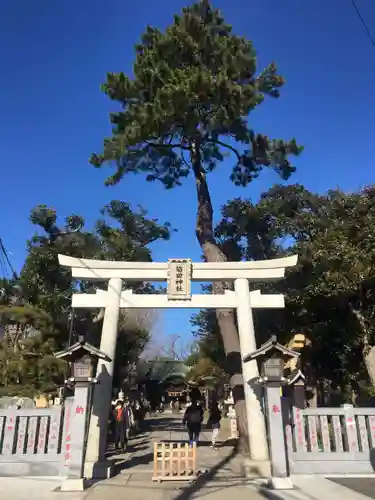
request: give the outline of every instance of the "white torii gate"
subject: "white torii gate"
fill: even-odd
[[[72,308],[105,308],[100,349],[108,355],[113,361],[98,360],[97,376],[101,383],[95,387],[86,456],[85,476],[90,477],[107,475],[104,459],[105,452],[108,412],[110,403],[118,327],[119,312],[121,308],[194,308],[236,309],[242,358],[257,349],[254,329],[252,308],[284,308],[284,298],[282,294],[262,295],[260,290],[249,292],[249,281],[262,281],[279,279],[285,277],[285,268],[296,266],[298,257],[296,255],[278,259],[260,261],[240,262],[194,263],[187,259],[171,259],[167,262],[125,262],[82,259],[59,255],[59,263],[63,266],[70,267],[74,278],[92,281],[108,281],[108,291],[97,290],[95,294],[72,294]],[[256,360],[242,365],[245,381],[245,394],[251,458],[256,461],[264,461],[268,459],[268,451],[264,419],[259,402],[250,381],[259,375]],[[123,281],[168,281],[168,294],[133,294],[132,290],[122,290]],[[191,294],[191,281],[234,281],[234,291],[226,290],[223,295]]]

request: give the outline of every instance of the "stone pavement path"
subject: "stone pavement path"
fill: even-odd
[[[337,484],[345,487],[357,493],[361,494],[375,500],[375,478],[365,477],[354,478],[352,477],[342,477],[340,478],[331,478],[330,481]]]
[[[152,483],[153,457],[153,442],[158,441],[187,442],[187,432],[181,424],[182,414],[178,416],[167,414],[151,419],[148,423],[148,431],[131,441],[128,453],[122,456],[118,456],[117,475],[109,480],[98,483],[87,490],[85,500],[111,500],[119,496],[131,500],[188,500],[203,497],[207,500],[228,500],[228,495],[234,495],[237,500],[258,500],[265,498],[258,494],[256,488],[248,485],[241,475],[242,463],[233,453],[231,446],[222,446],[218,451],[210,449],[210,431],[204,431],[201,436],[201,444],[198,448],[197,453],[198,469],[203,469],[209,471],[192,483],[173,482]]]
[[[120,462],[118,466],[123,475],[130,475],[133,479],[136,476],[152,475],[153,459],[153,443],[157,441],[186,443],[188,439],[187,432],[181,422],[182,418],[182,414],[177,416],[169,414],[150,418],[147,424],[147,432],[131,440],[128,454],[111,456],[112,460],[114,457]],[[200,438],[200,442],[197,451],[197,466],[199,470],[211,469],[215,466],[218,470],[214,472],[216,476],[225,476],[238,477],[242,476],[242,462],[238,457],[234,457],[232,446],[228,445],[220,446],[218,450],[213,450],[210,446],[211,431],[203,429]]]
[[[0,499],[5,500],[83,500],[87,492],[80,492],[62,493],[58,491],[61,485],[61,479],[54,477],[0,477]]]

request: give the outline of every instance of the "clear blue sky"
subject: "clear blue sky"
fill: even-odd
[[[163,29],[187,0],[147,0],[142,2],[90,0],[12,0],[0,2],[0,42],[1,86],[0,99],[1,203],[0,232],[16,268],[20,270],[25,254],[25,241],[34,231],[28,220],[29,208],[41,203],[55,206],[61,218],[73,212],[83,214],[91,225],[98,215],[99,209],[111,199],[121,199],[147,207],[151,216],[170,221],[179,231],[170,242],[154,245],[154,259],[160,261],[173,257],[189,257],[199,261],[200,251],[194,235],[195,213],[194,187],[190,178],[182,188],[167,192],[157,184],[148,184],[139,177],[129,177],[116,188],[105,188],[103,182],[107,172],[95,170],[88,163],[89,154],[101,149],[103,139],[110,131],[108,116],[111,104],[98,89],[108,71],[131,72],[135,44],[148,23]],[[295,135],[306,151],[297,162],[298,171],[290,181],[303,183],[310,189],[320,191],[339,185],[347,191],[374,182],[375,48],[371,45],[349,0],[217,0],[215,5],[221,9],[237,33],[252,39],[258,52],[260,70],[274,59],[287,82],[279,101],[269,100],[252,116],[251,124],[258,130],[271,136],[287,138]],[[229,169],[224,165],[211,176],[210,181],[215,209],[234,196],[255,197],[278,179],[265,172],[260,180],[245,189],[236,188],[228,181]],[[190,311],[166,312],[162,325],[166,332],[186,335],[190,330]],[[370,28],[375,35],[375,0],[356,0]]]

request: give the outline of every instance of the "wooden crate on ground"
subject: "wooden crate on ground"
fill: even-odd
[[[176,442],[169,443],[155,442],[154,445],[154,471],[152,479],[154,481],[178,481],[185,480],[190,481],[197,478],[196,461],[196,445],[183,444]]]

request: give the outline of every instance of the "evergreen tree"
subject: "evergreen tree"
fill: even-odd
[[[259,344],[272,334],[276,334],[281,342],[288,343],[295,333],[304,333],[310,340],[312,345],[304,350],[302,357],[309,383],[320,396],[320,402],[324,403],[322,386],[332,384],[341,388],[341,392],[345,393],[350,385],[356,387],[357,392],[367,384],[371,391],[375,391],[375,330],[374,326],[375,310],[375,252],[373,243],[375,236],[375,186],[369,186],[359,191],[346,193],[337,188],[324,194],[313,193],[300,185],[281,186],[277,185],[261,195],[259,202],[236,199],[229,202],[222,209],[223,218],[216,228],[217,241],[248,260],[281,257],[291,253],[299,256],[298,265],[288,271],[285,280],[261,285],[262,289],[285,294],[286,300],[286,310],[273,311],[272,315],[257,310],[255,315],[257,339]],[[214,325],[198,319],[206,341],[210,340],[215,333]]]
[[[63,227],[57,226],[57,215],[55,209],[44,205],[39,205],[31,211],[30,220],[39,230],[27,244],[28,253],[19,281],[0,280],[0,329],[4,330],[5,336],[0,345],[0,392],[8,394],[32,394],[39,391],[50,390],[63,383],[65,364],[57,361],[52,354],[75,339],[70,336],[70,325],[73,317],[73,333],[85,333],[87,340],[100,347],[102,313],[95,311],[76,310],[74,316],[70,306],[72,293],[79,291],[93,291],[93,284],[72,279],[71,270],[61,266],[58,261],[58,254],[66,254],[74,257],[132,261],[152,261],[149,245],[159,239],[168,239],[170,235],[170,225],[147,217],[147,212],[140,207],[136,212],[125,202],[114,200],[103,208],[100,219],[92,231],[86,230],[83,217],[75,215],[67,217]],[[128,375],[129,367],[137,361],[149,338],[152,327],[157,318],[154,311],[144,311],[140,312],[134,311],[120,312],[119,331],[116,353],[114,382],[119,388]],[[152,287],[147,282],[134,285],[139,293],[150,291]]]
[[[121,73],[108,73],[106,82],[102,87],[107,96],[121,105],[122,111],[111,113],[110,120],[114,127],[112,136],[105,140],[103,154],[92,154],[91,163],[99,168],[108,162],[115,165],[117,171],[107,179],[107,185],[118,183],[127,173],[144,172],[148,181],[159,181],[168,189],[179,185],[191,173],[195,179],[197,202],[197,216],[196,235],[207,261],[223,261],[228,258],[216,243],[213,228],[213,210],[207,177],[229,154],[231,162],[229,177],[235,185],[246,186],[261,173],[263,167],[271,168],[285,180],[295,171],[288,158],[291,154],[298,155],[302,149],[294,141],[274,140],[253,131],[248,124],[248,115],[262,103],[266,96],[277,97],[284,82],[273,63],[257,75],[255,51],[251,42],[234,34],[218,10],[210,6],[208,1],[204,0],[183,9],[182,15],[175,15],[173,23],[164,32],[149,26],[136,47],[136,58],[133,70],[134,78]],[[230,374],[241,434],[245,438],[247,430],[239,339],[233,310],[218,310],[217,315],[227,359],[227,369]],[[224,285],[219,283],[214,286],[215,293],[222,293]]]

